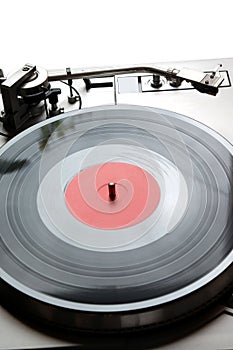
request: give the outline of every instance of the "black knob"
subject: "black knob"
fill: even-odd
[[[98,88],[113,87],[113,82],[110,81],[100,82],[93,83],[89,78],[84,78],[83,80],[85,84],[86,88],[86,91],[88,91],[92,88]]]
[[[172,78],[172,80],[170,82],[170,86],[174,87],[175,88],[180,86],[182,82],[182,80],[180,78],[176,77],[177,78]]]
[[[57,104],[58,102],[58,95],[61,94],[61,89],[55,88],[53,89],[51,89],[48,94],[49,103],[52,105]]]
[[[156,89],[160,88],[162,85],[161,79],[160,75],[156,74],[153,74],[153,78],[151,82],[151,86]]]

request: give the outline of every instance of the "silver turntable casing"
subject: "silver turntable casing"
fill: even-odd
[[[232,126],[233,118],[233,89],[231,85],[233,77],[233,58],[228,59],[204,60],[196,61],[160,63],[158,65],[165,68],[173,67],[180,68],[186,67],[201,71],[210,72],[216,65],[221,64],[220,73],[225,79],[222,83],[216,96],[212,96],[200,93],[184,81],[179,87],[172,87],[166,79],[162,78],[162,86],[158,88],[154,88],[151,84],[153,80],[153,75],[146,73],[141,73],[118,75],[111,77],[90,79],[96,83],[105,82],[112,83],[112,87],[91,88],[88,92],[82,79],[74,81],[74,85],[78,90],[82,98],[82,108],[86,108],[103,105],[127,104],[145,106],[149,106],[169,110],[183,114],[200,122],[205,124],[219,133],[231,143],[233,143],[233,130]],[[163,349],[225,349],[233,347],[233,307],[219,305],[219,313],[214,319],[198,330],[175,342],[161,347]],[[64,340],[43,333],[18,320],[2,307],[0,307],[0,349],[16,349],[76,345],[81,348],[82,344],[73,343],[71,340]],[[67,100],[68,88],[56,82],[51,84],[62,89],[62,93],[59,99],[60,107],[64,107],[65,112],[78,107],[76,105],[68,105]],[[6,141],[5,137],[0,136],[0,145],[3,145]],[[0,109],[4,109],[1,105]]]

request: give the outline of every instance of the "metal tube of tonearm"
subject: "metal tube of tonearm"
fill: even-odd
[[[220,73],[213,75],[211,71],[207,73],[185,68],[179,69],[175,68],[171,68],[165,69],[160,67],[149,65],[131,65],[133,66],[104,67],[80,68],[74,68],[70,70],[69,78],[74,79],[95,78],[115,76],[116,75],[144,73],[153,74],[157,74],[166,77],[167,81],[176,78],[181,80],[181,81],[185,80],[193,85],[194,88],[201,92],[210,94],[215,95],[217,94],[219,85],[222,83],[223,79]],[[48,70],[48,81],[54,81],[65,80],[68,78],[67,74],[66,69],[62,69],[58,70]]]

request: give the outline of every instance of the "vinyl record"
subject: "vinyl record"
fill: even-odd
[[[173,112],[146,107],[126,106],[105,106],[66,114],[38,124],[23,132],[7,143],[0,151],[1,172],[0,185],[0,211],[1,233],[0,257],[1,279],[1,297],[21,311],[29,313],[32,317],[42,319],[63,327],[95,331],[116,331],[174,322],[205,307],[219,297],[232,284],[233,229],[232,216],[232,146],[218,134],[198,122]]]

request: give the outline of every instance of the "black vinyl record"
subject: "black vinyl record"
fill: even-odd
[[[1,296],[20,310],[33,316],[67,328],[100,331],[125,330],[153,325],[163,325],[180,319],[201,309],[218,298],[232,283],[233,230],[232,213],[232,161],[233,147],[217,133],[198,122],[173,112],[147,107],[125,106],[105,106],[76,112],[71,112],[36,125],[23,132],[7,143],[0,151],[0,211],[1,233],[0,250]],[[65,198],[70,182],[80,173],[86,182],[85,172],[97,165],[104,165],[109,163],[130,165],[128,169],[139,169],[132,176],[134,183],[124,187],[123,192],[131,188],[128,202],[119,209],[114,211],[114,203],[105,203],[111,210],[105,214],[105,209],[97,209],[93,203],[86,203],[95,214],[83,219],[79,211],[81,206],[79,197],[74,204],[77,208],[77,216],[69,207]],[[142,170],[157,182],[159,190],[158,204],[154,205],[155,199],[148,190],[146,198],[136,173]],[[117,227],[116,214],[128,222],[125,226]],[[145,197],[152,209],[146,210],[140,199]],[[105,226],[104,217],[112,222],[112,226]],[[89,178],[85,188],[93,188]],[[129,205],[136,210],[134,218],[134,210],[127,212]],[[85,193],[80,192],[85,203]],[[142,218],[138,220],[137,210]]]

